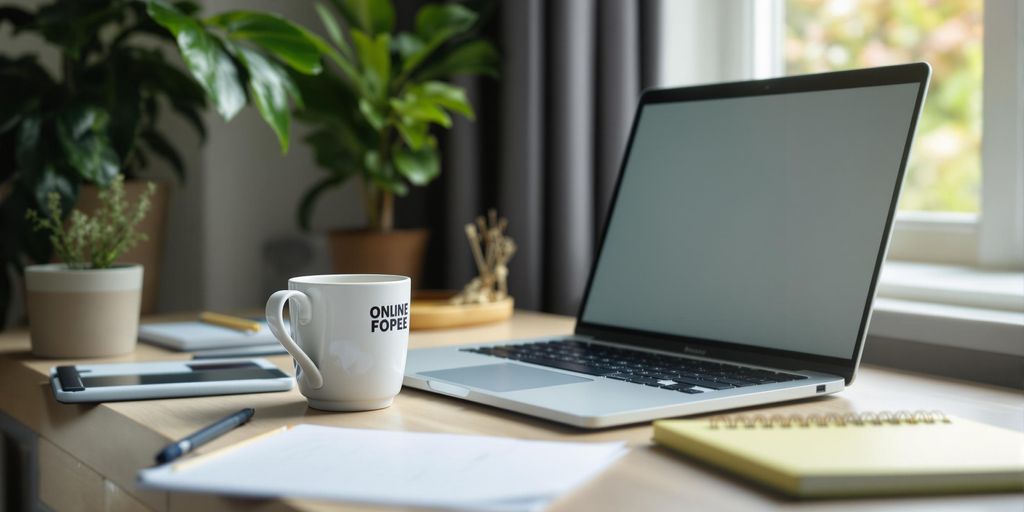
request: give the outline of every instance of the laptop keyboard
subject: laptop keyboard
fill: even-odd
[[[709,390],[719,390],[806,379],[805,376],[640,351],[573,340],[553,340],[545,342],[533,342],[489,347],[467,348],[461,350],[591,375],[692,394],[704,392],[701,388]]]

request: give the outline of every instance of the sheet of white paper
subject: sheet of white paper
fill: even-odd
[[[173,470],[173,464],[142,470],[139,474],[139,485],[149,488],[260,497],[284,496],[383,504],[489,510],[536,510],[600,472],[626,451],[623,443],[573,443],[533,441],[493,437],[348,429],[308,425],[299,425],[289,430],[252,443],[179,471]]]

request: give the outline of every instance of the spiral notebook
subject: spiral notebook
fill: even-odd
[[[654,441],[678,452],[745,477],[789,495],[800,497],[844,497],[878,495],[1024,491],[1024,434],[934,412],[913,412],[775,416],[753,415],[727,416],[688,420],[663,420],[654,423]]]

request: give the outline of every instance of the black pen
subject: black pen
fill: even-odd
[[[179,441],[169,444],[156,455],[156,464],[164,464],[174,460],[190,452],[194,449],[214,439],[247,422],[254,414],[254,409],[247,408],[230,415],[190,435]]]

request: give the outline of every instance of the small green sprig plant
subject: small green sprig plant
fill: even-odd
[[[34,210],[28,210],[26,216],[36,230],[50,231],[50,240],[58,257],[72,269],[109,269],[121,255],[142,241],[147,240],[147,236],[134,230],[150,210],[152,196],[155,191],[155,185],[150,183],[133,208],[125,196],[123,175],[117,175],[106,188],[100,190],[98,194],[100,205],[91,216],[75,209],[70,212],[67,222],[63,221],[59,194],[53,192],[48,197],[48,217],[42,217]]]

